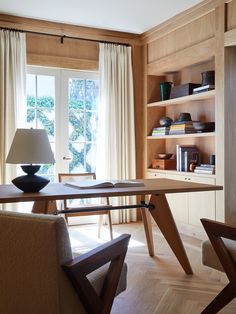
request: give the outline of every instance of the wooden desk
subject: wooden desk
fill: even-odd
[[[0,203],[24,202],[33,201],[35,202],[33,212],[42,211],[46,214],[51,212],[51,205],[53,201],[58,200],[81,198],[99,197],[108,196],[106,197],[133,195],[141,195],[144,201],[146,195],[151,195],[150,201],[155,207],[150,211],[146,208],[141,209],[145,231],[149,253],[150,256],[154,256],[153,239],[152,235],[151,220],[150,214],[151,214],[180,263],[187,275],[188,274],[192,274],[192,270],[173,217],[167,201],[165,194],[170,193],[192,192],[205,191],[222,190],[222,186],[217,186],[172,180],[168,179],[145,179],[137,181],[144,181],[145,186],[139,187],[92,189],[84,189],[80,190],[66,186],[60,183],[56,183],[50,184],[38,193],[24,193],[19,190],[13,185],[0,185]]]

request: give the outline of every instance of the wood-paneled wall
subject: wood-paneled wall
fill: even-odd
[[[153,41],[148,45],[148,63],[156,60],[165,56],[167,56],[175,52],[191,46],[200,42],[208,39],[214,37],[215,25],[214,16],[214,12],[209,12],[209,13],[179,28],[174,31],[167,34],[162,37],[160,37]]]
[[[48,66],[55,67],[75,69],[81,70],[87,70],[98,71],[98,55],[99,51],[97,42],[93,42],[81,40],[77,40],[65,38],[61,44],[60,37],[56,37],[26,33],[26,37],[27,43],[27,64],[32,65]]]

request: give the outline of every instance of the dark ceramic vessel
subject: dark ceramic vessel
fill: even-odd
[[[161,126],[166,127],[170,126],[173,121],[171,118],[167,117],[162,117],[159,122]]]
[[[192,121],[191,116],[191,114],[189,113],[180,113],[178,121],[182,122],[183,121]]]

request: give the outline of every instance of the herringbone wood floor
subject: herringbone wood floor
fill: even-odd
[[[115,236],[124,233],[130,233],[132,236],[126,259],[128,266],[128,289],[116,298],[112,310],[112,314],[199,314],[204,308],[228,282],[226,276],[222,273],[201,265],[201,241],[194,238],[182,235],[181,236],[193,269],[194,275],[190,276],[186,275],[183,271],[162,235],[156,226],[153,227],[154,234],[155,252],[156,256],[152,259],[148,255],[142,223],[131,223],[133,224],[113,225]],[[97,226],[89,225],[89,226],[69,227],[73,248],[81,252],[85,251],[109,239],[107,228],[103,227],[103,239],[97,239]],[[219,313],[232,314],[236,314],[236,299],[226,307]]]

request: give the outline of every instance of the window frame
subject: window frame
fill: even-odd
[[[62,172],[69,172],[69,167],[67,158],[69,158],[69,149],[67,144],[69,143],[69,135],[68,131],[69,125],[69,119],[68,112],[69,114],[68,101],[68,83],[69,79],[74,79],[78,78],[85,79],[94,79],[98,80],[99,85],[99,75],[97,71],[89,71],[73,70],[44,67],[28,65],[27,68],[27,74],[54,76],[55,78],[55,157],[56,161],[55,170],[55,179],[57,182],[57,173]],[[65,128],[60,127],[65,125]]]

